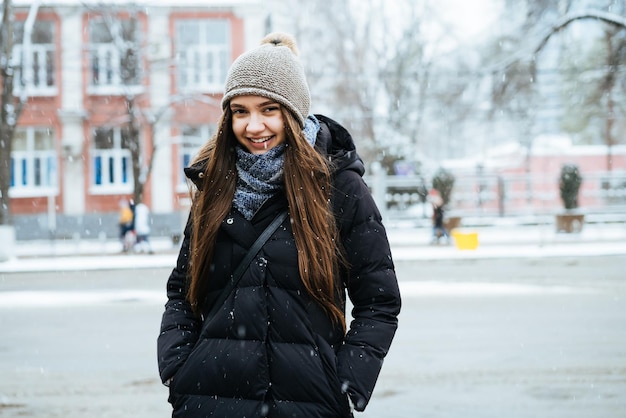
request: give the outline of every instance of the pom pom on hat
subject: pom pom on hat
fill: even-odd
[[[275,32],[267,35],[261,40],[261,45],[266,44],[271,44],[277,46],[285,46],[289,48],[295,56],[299,56],[299,52],[296,43],[295,39],[290,35],[286,33]]]
[[[303,68],[298,58],[298,51],[295,39],[291,35],[284,33],[271,33],[263,38],[261,45],[243,54],[236,59],[229,70],[225,86],[225,93],[222,100],[222,109],[226,108],[233,97],[245,95],[257,95],[269,98],[276,101],[290,110],[297,118],[301,126],[304,126],[305,120],[309,113],[310,101],[310,95]]]

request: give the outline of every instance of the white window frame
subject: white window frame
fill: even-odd
[[[177,42],[176,50],[178,75],[177,79],[179,90],[184,93],[202,92],[207,93],[217,93],[222,92],[230,62],[231,52],[230,21],[226,19],[205,18],[203,19],[181,19],[176,22]],[[190,24],[198,24],[199,28],[195,43],[189,44],[180,40],[181,36],[178,32],[180,27],[185,25],[189,28]],[[211,34],[216,23],[223,24],[225,42],[220,44],[211,41]]]
[[[54,148],[46,150],[37,150],[35,146],[35,133],[38,131],[47,131],[52,138],[52,144],[55,144],[54,133],[48,128],[34,127],[16,128],[22,130],[26,133],[26,150],[12,150],[11,155],[11,186],[9,192],[10,197],[28,197],[55,196],[59,194],[58,181],[58,155]]]
[[[132,159],[130,150],[122,147],[122,131],[118,126],[113,128],[95,128],[104,130],[109,129],[113,132],[113,148],[101,149],[95,147],[95,133],[92,142],[90,164],[90,194],[108,194],[131,193],[134,187],[134,182],[132,168]]]
[[[143,92],[143,87],[141,84],[141,77],[138,76],[134,84],[124,84],[121,76],[122,62],[119,47],[113,39],[111,42],[93,42],[90,39],[88,49],[88,57],[89,73],[87,90],[88,94],[97,95],[120,95],[130,93],[135,94],[139,94]],[[95,18],[88,23],[88,25],[100,23],[102,20]],[[94,82],[94,72],[97,71],[98,77],[98,83]],[[131,41],[124,40],[124,42],[138,42],[138,38]],[[139,37],[139,31],[136,31],[133,36]],[[138,67],[135,71],[141,71]]]
[[[24,92],[28,97],[41,96],[54,96],[58,94],[58,89],[56,83],[56,65],[55,61],[56,57],[56,50],[53,38],[51,43],[33,43],[32,41],[15,44],[12,51],[12,65],[15,69],[14,80],[14,95],[19,96]],[[49,53],[51,55],[52,65],[51,69],[47,67]],[[49,86],[47,83],[48,79],[52,79],[53,84]],[[54,22],[42,21],[43,22],[54,25]],[[49,76],[49,70],[53,73]],[[35,25],[39,23],[36,20]],[[38,82],[34,82],[37,78]]]
[[[90,88],[95,89],[114,87],[119,87],[122,83],[120,75],[120,68],[121,64],[119,51],[115,44],[111,43],[103,44],[91,44],[90,69]],[[94,82],[94,72],[98,72],[98,83]],[[94,60],[98,63],[97,70],[94,70]]]

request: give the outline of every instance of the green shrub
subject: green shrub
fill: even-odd
[[[561,169],[559,180],[559,184],[560,196],[563,202],[565,209],[568,210],[574,209],[578,207],[578,197],[581,184],[583,179],[580,173],[578,166],[575,164],[564,164]]]
[[[454,186],[455,181],[455,177],[452,173],[447,170],[443,168],[439,168],[434,175],[432,180],[432,184],[433,188],[437,190],[442,197],[444,206],[448,205],[451,197],[452,190]]]

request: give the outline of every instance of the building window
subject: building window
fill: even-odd
[[[23,92],[30,96],[44,96],[55,95],[57,92],[55,84],[55,51],[54,36],[55,26],[53,21],[35,21],[28,40],[24,38],[24,21],[16,21],[15,26],[15,34],[13,51],[12,64],[15,69],[14,84],[14,91],[17,96]]]
[[[180,139],[179,152],[179,172],[178,189],[184,191],[188,189],[186,185],[186,177],[183,169],[189,166],[203,144],[207,142],[216,130],[216,125],[200,125],[198,126],[184,126],[182,129],[182,135]]]
[[[133,187],[132,166],[131,154],[128,146],[129,142],[128,130],[117,128],[95,128],[92,152],[92,191],[99,193],[127,193],[131,192]]]
[[[179,89],[183,91],[206,92],[220,92],[223,88],[231,56],[230,39],[230,25],[228,20],[220,19],[188,19],[176,21],[176,51]]]
[[[57,158],[54,146],[54,133],[49,128],[17,128],[14,135],[13,148],[11,155],[11,193],[12,197],[45,196],[57,193]]]
[[[89,76],[90,93],[99,94],[114,94],[123,92],[130,88],[140,87],[140,76],[137,19],[128,19],[111,22],[100,19],[94,19],[89,22]]]

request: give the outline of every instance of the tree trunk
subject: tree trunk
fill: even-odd
[[[143,199],[144,186],[144,182],[141,175],[142,167],[140,136],[140,128],[138,125],[139,121],[137,119],[135,112],[135,98],[133,97],[127,99],[127,104],[129,116],[128,131],[129,148],[131,153],[132,171],[134,184],[133,193],[133,197],[136,204],[141,203]]]
[[[614,106],[613,91],[615,84],[615,74],[617,62],[616,63],[615,54],[613,48],[612,35],[608,30],[606,33],[606,39],[608,62],[607,61],[608,71],[605,80],[605,89],[607,104],[607,111],[605,123],[605,134],[607,150],[607,155],[606,159],[607,165],[607,170],[610,174],[612,170],[612,151],[613,139],[612,135],[614,118]]]
[[[4,0],[0,44],[1,42],[0,60],[2,67],[0,71],[2,80],[1,79],[2,86],[0,118],[0,225],[12,225],[11,207],[11,203],[9,195],[9,191],[11,179],[11,156],[13,136],[16,121],[12,119],[15,119],[13,88],[13,71],[10,60],[13,47],[13,17],[11,0]]]

